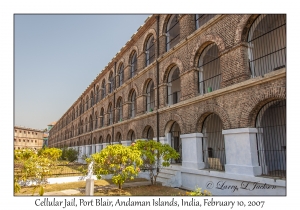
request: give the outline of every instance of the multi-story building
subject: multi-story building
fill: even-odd
[[[173,161],[170,168],[161,170],[159,180],[168,185],[192,189],[196,186],[209,189],[215,195],[286,195],[286,33],[286,14],[253,15],[249,14],[228,14],[180,15],[152,15],[146,21],[78,98],[59,120],[50,132],[49,139],[49,147],[61,147],[65,146],[77,148],[82,154],[89,155],[102,149],[108,144],[119,143],[126,145],[137,139],[153,139],[170,145],[180,153],[180,159]]]
[[[20,149],[29,148],[37,150],[42,148],[43,144],[43,131],[41,130],[23,127],[18,126],[14,126],[14,149]]]

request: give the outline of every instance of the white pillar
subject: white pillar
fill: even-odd
[[[110,144],[108,143],[103,143],[103,148],[101,149],[103,149],[108,145]]]
[[[202,153],[202,140],[203,134],[201,133],[192,133],[188,134],[184,134],[180,135],[180,136],[182,143],[182,167],[190,168],[195,169],[201,169],[205,168],[205,163],[203,162]]]
[[[171,133],[167,133],[165,141],[167,142],[164,144],[167,144],[171,146],[172,148],[171,139]]]
[[[96,152],[96,145],[94,144],[92,144],[92,149],[91,154],[97,153]]]
[[[159,142],[163,144],[166,144],[167,142],[167,138],[165,137],[159,137]],[[155,141],[157,141],[157,138],[155,137],[152,139]]]
[[[257,148],[256,137],[256,133],[258,132],[256,128],[239,128],[237,129],[223,130],[221,134],[224,134],[225,144],[226,159],[225,170],[226,173],[236,174],[240,174],[252,176],[261,175],[262,171],[258,163]]]

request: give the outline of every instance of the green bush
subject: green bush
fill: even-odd
[[[77,160],[78,158],[78,154],[79,154],[77,150],[72,148],[70,148],[65,151],[66,160],[70,161],[68,162],[73,162]]]
[[[190,196],[210,196],[212,195],[211,192],[207,191],[209,190],[204,190],[202,193],[202,189],[198,187],[193,191],[185,193]]]

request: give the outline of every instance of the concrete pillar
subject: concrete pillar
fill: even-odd
[[[167,133],[165,141],[165,144],[167,144],[171,146],[172,148],[171,139],[171,133]]]
[[[132,142],[130,141],[132,140],[125,140],[120,142],[123,144],[121,145],[126,146],[130,146]]]
[[[108,143],[103,143],[103,149],[108,145],[110,144]]]
[[[256,138],[256,133],[258,132],[256,128],[239,128],[237,129],[223,130],[222,133],[224,135],[225,145],[226,158],[225,171],[226,173],[235,174],[241,174],[245,175],[254,176],[261,175],[262,170],[258,163],[257,147]]]
[[[165,144],[167,143],[167,138],[165,137],[159,137],[159,139],[160,143]],[[157,141],[157,138],[155,137],[152,139],[155,141]]]
[[[201,169],[205,168],[205,163],[203,162],[202,153],[202,140],[203,134],[201,133],[192,133],[188,134],[184,134],[180,135],[180,137],[182,141],[182,167],[190,168],[195,169]]]
[[[94,179],[86,179],[86,184],[85,195],[90,196],[94,195]]]

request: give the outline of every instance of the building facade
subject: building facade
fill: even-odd
[[[49,124],[48,124],[46,129],[44,130],[43,141],[43,147],[48,147],[48,140],[49,132],[56,123],[57,122],[53,122]]]
[[[243,14],[220,14],[174,15],[151,15],[131,38],[58,121],[49,134],[49,147],[76,147],[82,155],[89,155],[99,151],[109,144],[120,143],[126,145],[137,139],[153,139],[170,145],[180,153],[180,159],[172,161],[172,166],[161,171],[159,179],[166,185],[177,186],[193,190],[196,185],[209,190],[216,195],[285,195],[286,189],[286,14],[255,15]]]
[[[14,126],[14,150],[28,148],[37,150],[42,148],[43,144],[43,131],[41,130],[29,128],[22,127],[18,126]]]

